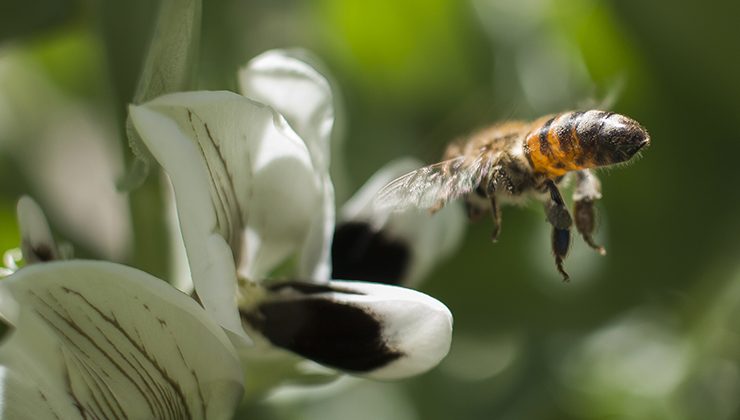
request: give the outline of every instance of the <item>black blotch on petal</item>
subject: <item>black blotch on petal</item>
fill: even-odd
[[[15,329],[13,325],[1,317],[0,318],[0,344],[5,340],[6,336],[15,331]]]
[[[48,262],[56,259],[55,254],[52,248],[45,244],[40,244],[33,247],[32,251],[34,255],[33,256],[34,260],[40,262]]]
[[[400,284],[404,278],[412,257],[409,245],[403,241],[389,237],[385,232],[374,230],[368,223],[360,222],[346,222],[338,225],[334,233],[332,248],[332,257],[333,267],[332,278],[336,279],[365,281],[388,284]]]
[[[22,251],[23,257],[28,264],[54,261],[58,259],[58,256],[53,246],[49,244],[43,243],[32,245],[29,240],[24,240],[22,246]]]
[[[322,364],[342,370],[354,372],[368,372],[385,366],[402,356],[402,353],[388,347],[382,336],[382,325],[372,314],[357,307],[324,298],[309,297],[304,299],[294,299],[270,301],[264,302],[251,312],[242,312],[242,318],[264,335],[273,345],[286,349]]]

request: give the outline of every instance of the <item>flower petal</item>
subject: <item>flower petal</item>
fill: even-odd
[[[317,166],[321,168],[328,168],[330,159],[330,141],[334,118],[333,99],[330,85],[326,78],[309,63],[318,60],[305,50],[295,50],[270,50],[252,59],[238,74],[241,93],[245,96],[268,105],[284,116],[290,125],[306,143]]]
[[[61,257],[45,216],[41,208],[34,200],[27,196],[24,196],[19,199],[17,206],[18,221],[21,234],[21,247],[24,258],[28,264],[55,260]]]
[[[175,193],[180,223],[196,290],[205,308],[225,327],[240,334],[241,328],[236,309],[236,277],[234,262],[239,262],[240,274],[250,279],[260,279],[305,243],[314,216],[322,207],[321,181],[315,170],[306,146],[280,115],[268,107],[230,92],[188,92],[162,96],[144,105],[131,107],[131,116],[144,141],[170,177]]]
[[[442,303],[429,296],[409,289],[372,283],[332,281],[325,285],[299,282],[280,283],[270,287],[268,297],[252,308],[242,310],[242,319],[276,346],[281,347],[325,365],[355,374],[377,379],[398,379],[422,373],[437,365],[449,350],[452,328],[452,315]]]
[[[424,165],[414,159],[402,159],[391,162],[376,172],[356,194],[343,206],[335,232],[332,247],[333,270],[332,277],[348,280],[360,280],[395,284],[414,285],[424,278],[435,265],[454,251],[460,244],[466,223],[463,209],[456,203],[450,203],[433,215],[413,208],[400,212],[393,212],[389,209],[381,209],[374,205],[375,197],[382,187],[397,177]]]
[[[331,276],[331,245],[335,224],[335,214],[334,191],[332,183],[328,176],[323,179],[323,205],[320,211],[316,213],[313,219],[310,223],[308,234],[301,249],[300,257],[297,275],[303,278],[311,279],[316,282],[326,282]]]
[[[12,334],[0,347],[1,384],[0,403],[3,418],[229,418],[243,392],[240,366],[234,349],[223,331],[193,300],[162,281],[135,269],[107,262],[69,261],[33,265],[22,269],[0,283],[0,308],[14,327]],[[13,297],[16,311],[6,311],[8,297]]]
[[[326,78],[309,63],[318,61],[305,50],[270,50],[252,59],[247,65],[239,71],[239,81],[242,94],[270,106],[283,115],[296,132],[306,143],[315,167],[321,172],[324,205],[311,224],[311,231],[303,248],[298,275],[306,278],[326,280],[330,277],[330,247],[333,231],[335,214],[334,189],[329,174],[329,167],[331,151],[330,144],[334,118],[333,98],[330,85]]]

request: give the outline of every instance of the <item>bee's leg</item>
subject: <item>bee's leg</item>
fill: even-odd
[[[558,272],[562,275],[564,283],[569,281],[569,275],[564,269],[563,265],[564,259],[568,251],[570,243],[571,234],[569,229],[563,229],[553,228],[552,233],[552,247]]]
[[[550,198],[546,205],[547,220],[553,227],[551,244],[558,270],[563,277],[563,281],[568,281],[569,276],[563,267],[563,261],[568,251],[570,243],[570,228],[572,225],[572,219],[563,200],[562,196],[554,182],[548,179],[545,184],[550,195]]]
[[[595,210],[594,205],[595,201],[601,198],[601,186],[599,180],[593,173],[588,170],[576,171],[577,180],[576,188],[573,194],[575,223],[578,230],[588,245],[602,255],[606,255],[606,251],[604,247],[596,244],[592,237],[596,224]]]
[[[489,197],[491,207],[491,211],[493,224],[493,230],[491,236],[492,242],[496,243],[501,230],[501,212],[498,204],[494,194],[491,194]]]
[[[484,191],[490,205],[493,225],[493,230],[491,234],[491,238],[492,242],[496,243],[501,229],[501,211],[495,196],[496,188],[497,184],[500,182],[498,178],[506,176],[501,168],[496,168],[494,171],[494,175],[488,182]]]
[[[510,194],[515,195],[517,194],[517,190],[511,177],[507,171],[503,167],[499,166],[495,168],[494,167],[492,180],[489,184],[488,191],[489,196],[493,194],[496,189],[500,190],[504,190]]]

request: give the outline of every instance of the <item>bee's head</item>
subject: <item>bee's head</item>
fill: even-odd
[[[627,161],[650,143],[650,139],[646,130],[637,122],[623,115],[599,111],[587,111],[577,127],[577,133],[582,145],[592,153],[594,163],[598,166],[603,166]]]

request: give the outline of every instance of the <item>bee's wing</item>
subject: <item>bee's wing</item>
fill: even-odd
[[[475,190],[485,176],[490,165],[484,155],[473,158],[460,156],[412,171],[396,179],[385,186],[379,192],[375,201],[376,205],[381,208],[389,208],[395,211],[402,211],[411,207],[415,207],[423,209],[438,208],[445,203]]]

